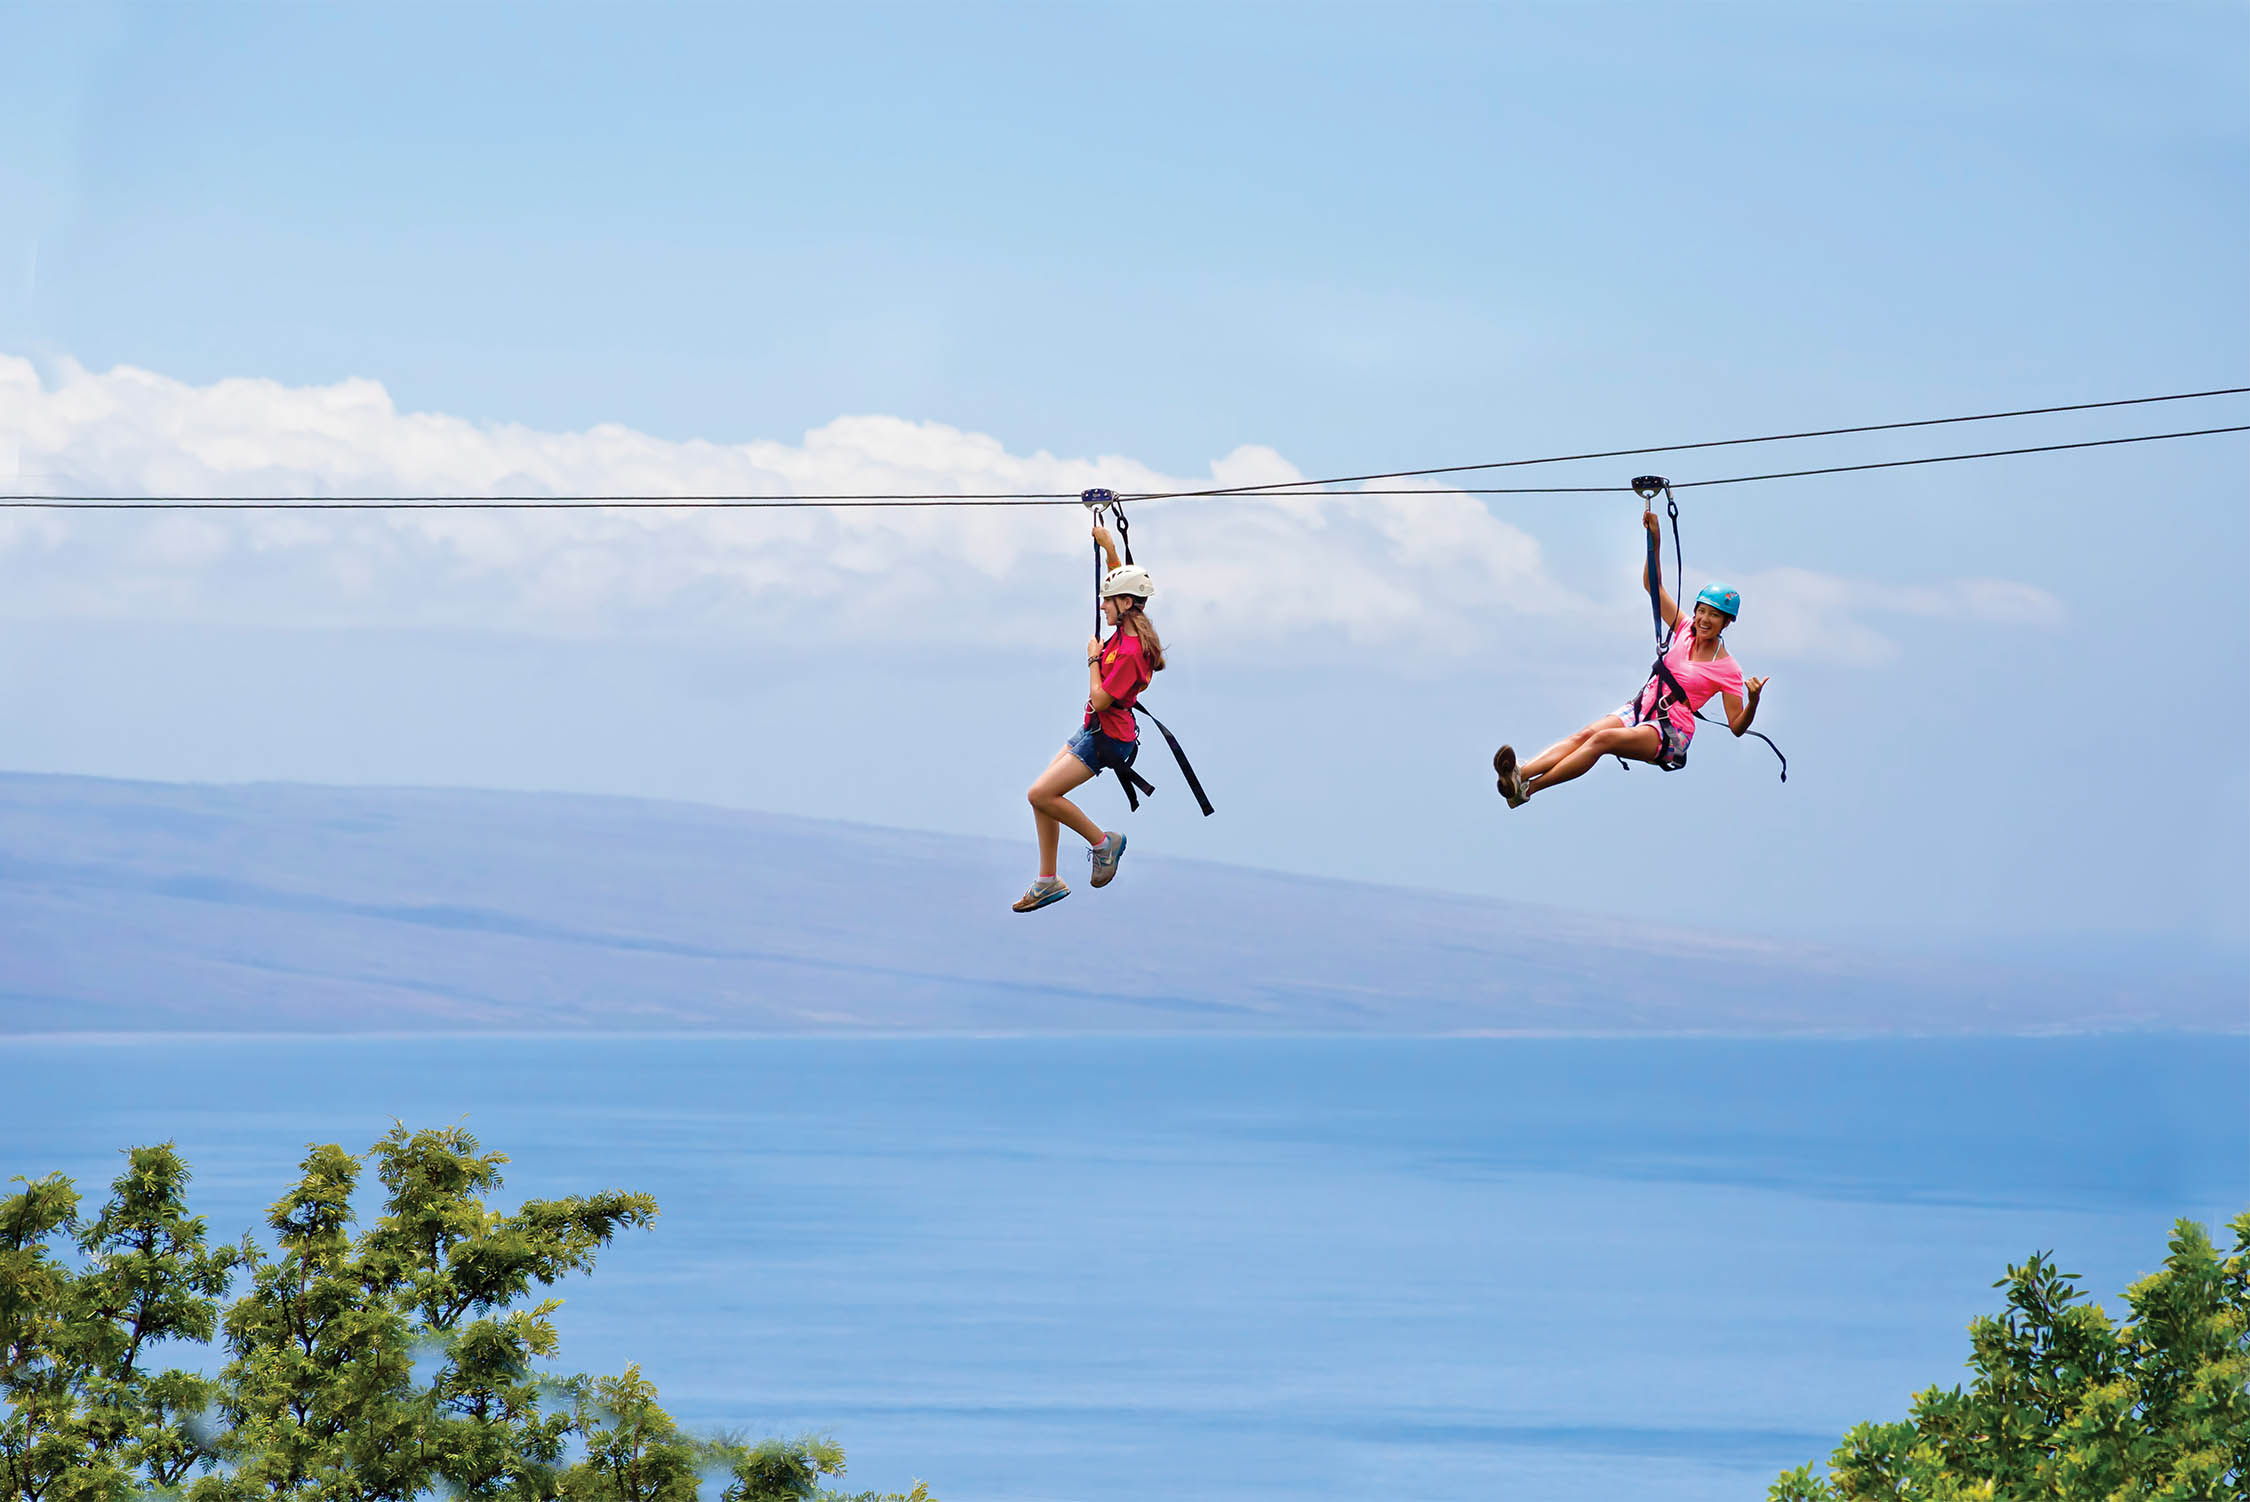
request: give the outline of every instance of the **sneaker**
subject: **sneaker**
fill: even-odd
[[[1105,841],[1101,847],[1089,847],[1088,854],[1092,870],[1091,885],[1097,888],[1104,887],[1113,880],[1126,845],[1126,837],[1117,832],[1104,830]]]
[[[1512,745],[1502,745],[1495,754],[1493,761],[1499,791],[1506,799],[1510,808],[1519,807],[1528,797],[1517,769],[1517,757]]]
[[[1014,912],[1027,913],[1061,900],[1069,895],[1069,887],[1058,878],[1041,878],[1034,881],[1022,896],[1012,906]]]

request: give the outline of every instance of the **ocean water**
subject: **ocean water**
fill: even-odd
[[[310,1141],[364,1148],[391,1125],[466,1124],[514,1160],[502,1201],[617,1186],[655,1193],[664,1215],[563,1288],[563,1367],[608,1372],[638,1360],[676,1414],[699,1425],[835,1435],[850,1453],[852,1485],[892,1488],[922,1476],[944,1502],[1217,1502],[1221,1499],[1758,1499],[1777,1470],[1825,1453],[1851,1422],[1898,1415],[1913,1389],[1961,1379],[1967,1320],[1994,1307],[2004,1264],[2048,1248],[2106,1299],[2158,1263],[2175,1216],[2216,1224],[2250,1205],[2250,1038],[1893,1041],[1204,1039],[634,1038],[0,1040],[0,1175],[66,1171],[95,1190],[129,1144],[175,1139],[197,1169],[196,1201],[219,1237],[255,1227]]]

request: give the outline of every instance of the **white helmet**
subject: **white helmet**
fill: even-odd
[[[1100,596],[1105,599],[1113,597],[1128,596],[1144,599],[1151,597],[1155,592],[1153,581],[1145,570],[1136,565],[1129,564],[1107,570],[1101,582]]]

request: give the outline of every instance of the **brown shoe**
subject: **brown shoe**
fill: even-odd
[[[1520,807],[1527,798],[1517,767],[1517,757],[1512,745],[1502,745],[1495,754],[1493,762],[1499,792],[1505,797],[1510,808]]]

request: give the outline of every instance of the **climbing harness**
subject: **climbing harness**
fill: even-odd
[[[1648,535],[1645,574],[1656,643],[1656,655],[1649,681],[1660,686],[1652,694],[1646,687],[1635,697],[1633,726],[1648,723],[1663,728],[1662,718],[1672,703],[1688,704],[1688,695],[1665,661],[1671,643],[1663,616],[1660,538],[1655,530]],[[1643,475],[1631,480],[1632,490],[1648,505],[1660,494],[1666,501],[1666,517],[1671,529],[1675,558],[1675,575],[1685,579],[1678,523],[1679,511],[1670,482],[1663,476]],[[1780,762],[1780,781],[1787,783],[1787,758],[1773,741],[1763,733],[1752,729],[1743,732],[1764,741]],[[1691,712],[1696,720],[1713,725],[1726,724],[1697,710]],[[1658,763],[1665,770],[1677,770],[1685,761]],[[1618,764],[1629,769],[1630,761],[1619,755]],[[1652,701],[1646,705],[1641,702],[1644,695]]]
[[[1081,501],[1100,523],[1105,513],[1113,520],[1125,566],[1135,565],[1130,543],[1130,525],[1118,496],[1106,489],[1094,488],[1082,492]],[[1216,812],[1178,740],[1164,723],[1137,700],[1128,709],[1154,723],[1167,744],[1187,784],[1205,817]],[[1138,811],[1140,795],[1153,795],[1155,787],[1128,765],[1114,769],[1127,798],[1129,811]],[[1094,635],[1099,639],[1104,624],[1102,610],[1105,555],[1099,541],[1094,541]]]

